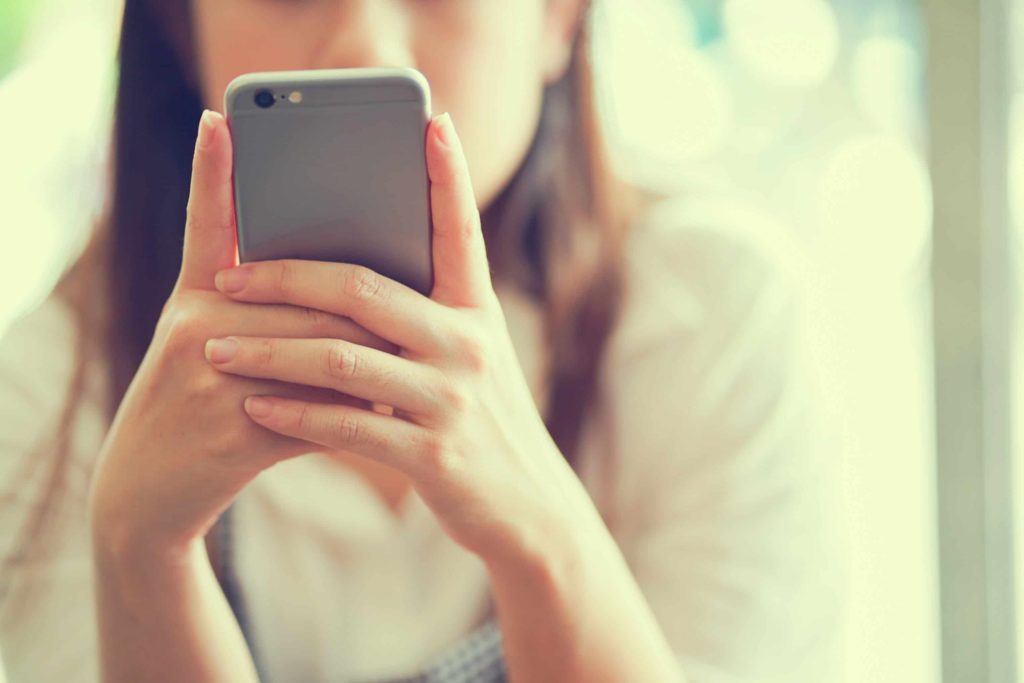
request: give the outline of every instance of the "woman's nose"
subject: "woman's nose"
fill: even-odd
[[[390,67],[414,66],[409,40],[409,22],[401,3],[390,0],[348,0],[334,4],[336,9],[331,18],[333,24],[328,32],[329,38],[317,60],[317,68]]]

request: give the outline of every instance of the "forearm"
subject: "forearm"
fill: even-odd
[[[546,553],[487,564],[503,636],[505,659],[510,678],[514,682],[546,681],[600,683],[640,681],[682,683],[683,677],[673,653],[615,543],[595,511],[595,526],[589,532],[573,533]]]
[[[237,623],[212,571],[203,543],[197,540],[183,555],[172,560],[151,555],[145,558],[127,558],[98,544],[95,556],[102,680],[106,683],[176,681],[204,682],[209,681],[259,681],[252,659]]]

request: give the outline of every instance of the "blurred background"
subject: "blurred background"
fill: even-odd
[[[1024,567],[1016,500],[1022,473],[1014,408],[1024,380],[1014,360],[1022,352],[1015,284],[1024,204],[1024,104],[1018,65],[1024,66],[1024,50],[1013,37],[1024,2],[1016,0],[597,0],[595,49],[605,124],[624,173],[665,187],[724,186],[782,220],[806,252],[814,304],[815,360],[830,389],[827,413],[841,470],[850,550],[847,681],[1024,680],[1019,671],[1017,616],[1023,614],[1017,584]],[[112,104],[119,0],[0,0],[0,150],[0,190],[4,214],[0,245],[0,334],[15,316],[39,302],[77,251],[101,206]]]

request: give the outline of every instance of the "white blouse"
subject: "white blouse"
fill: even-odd
[[[601,369],[599,401],[585,424],[579,459],[581,477],[615,538],[691,682],[835,681],[841,678],[844,577],[841,532],[834,503],[837,466],[815,428],[816,385],[803,344],[799,267],[773,223],[716,199],[678,198],[660,203],[645,215],[627,241],[626,305]],[[395,515],[363,479],[312,454],[277,465],[259,476],[241,495],[234,509],[235,564],[255,648],[268,681],[342,682],[408,676],[490,617],[489,586],[482,562],[448,538],[414,490]],[[107,376],[101,364],[89,368],[84,399],[72,433],[71,459],[51,513],[53,532],[36,560],[12,556],[47,488],[57,450],[45,444],[56,428],[74,362],[74,324],[64,303],[52,296],[11,327],[0,343],[0,651],[10,683],[60,683],[98,680],[98,656],[86,513],[88,476],[108,425],[101,411]],[[520,292],[497,287],[517,352],[541,410],[546,394],[540,311]]]

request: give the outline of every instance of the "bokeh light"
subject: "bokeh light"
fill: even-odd
[[[681,3],[670,0],[610,0],[599,4],[595,19],[597,27],[594,50],[602,92],[602,111],[612,135],[627,164],[644,169],[704,159],[719,151],[734,119],[732,96],[718,66],[703,52],[695,48],[696,30],[694,20]]]
[[[923,74],[920,55],[907,41],[896,35],[880,35],[870,37],[862,41],[854,50],[851,68],[851,85],[858,104],[867,119],[877,127],[895,134],[914,135],[918,129]]]
[[[839,265],[854,269],[862,278],[863,285],[872,282],[883,271],[893,274],[904,272],[920,258],[929,240],[932,221],[932,199],[930,177],[923,159],[903,139],[883,134],[866,134],[847,141],[835,150],[828,162],[818,188],[821,233],[819,254]]]
[[[740,60],[758,77],[775,85],[790,87],[810,87],[820,84],[833,69],[839,52],[840,40],[837,18],[831,6],[823,0],[726,0],[723,7],[725,35]]]

